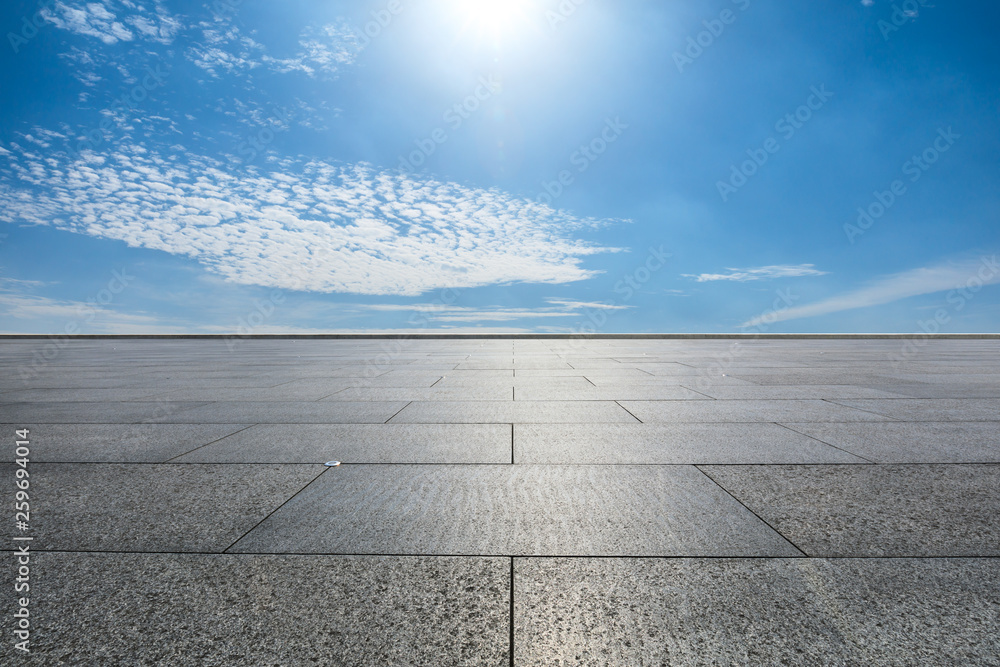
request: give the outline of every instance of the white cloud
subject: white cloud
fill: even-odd
[[[878,279],[866,287],[810,304],[776,311],[764,316],[755,317],[740,326],[749,327],[764,323],[770,323],[823,315],[854,309],[880,305],[919,295],[936,293],[956,289],[1000,283],[1000,269],[995,255],[974,260],[916,269]]]
[[[268,63],[273,70],[280,72],[300,71],[312,77],[318,74],[333,74],[346,65],[352,64],[363,48],[356,32],[344,20],[334,24],[327,24],[315,29],[309,25],[302,33],[299,40],[300,50],[293,58],[278,59],[267,56],[263,57],[264,62]]]
[[[558,318],[580,316],[582,310],[616,310],[627,309],[632,307],[595,302],[586,302],[567,300],[547,299],[546,303],[553,304],[549,307],[535,308],[512,308],[498,307],[476,308],[433,303],[427,304],[368,304],[354,307],[369,311],[384,312],[417,312],[427,315],[428,322],[473,322],[510,321],[522,319]]]
[[[82,2],[78,0],[61,0],[41,11],[43,18],[56,27],[77,34],[96,38],[109,45],[124,41],[133,41],[137,39],[165,44],[170,44],[181,29],[181,23],[169,14],[160,0],[142,5],[125,0],[104,0],[100,2]]]
[[[8,291],[16,288],[23,289],[32,289],[52,284],[44,281],[27,280],[4,277],[0,277],[0,291]]]
[[[335,74],[345,66],[352,64],[363,49],[357,34],[345,20],[317,27],[307,26],[300,34],[297,51],[289,57],[275,57],[266,53],[264,45],[240,33],[238,27],[217,23],[202,23],[202,45],[190,48],[186,56],[196,65],[217,78],[222,72],[227,74],[262,67],[281,73],[299,72],[311,77]]]
[[[818,270],[814,268],[815,264],[803,264],[799,265],[776,265],[747,269],[727,268],[728,274],[683,274],[684,277],[693,278],[699,282],[718,281],[731,281],[742,282],[780,278],[827,275],[828,272]]]
[[[608,310],[623,310],[632,308],[632,306],[611,304],[602,302],[586,302],[571,300],[547,299],[547,303],[573,310],[589,309]]]
[[[90,303],[23,294],[0,293],[0,311],[3,315],[7,333],[67,333],[67,327],[71,325],[77,328],[69,330],[75,333],[115,334],[120,333],[187,333],[193,330],[191,326],[180,324],[175,320],[165,321],[155,316],[142,313],[125,313],[113,308]],[[22,323],[20,328],[14,323]]]
[[[7,185],[0,185],[0,221],[34,223],[191,257],[232,282],[307,291],[413,296],[448,287],[471,287],[519,282],[558,284],[587,279],[599,273],[580,266],[585,256],[619,249],[598,247],[573,238],[574,233],[616,222],[578,218],[550,207],[502,193],[409,176],[364,165],[339,166],[319,161],[277,163],[280,171],[231,173],[220,160],[192,155],[160,155],[139,146],[104,155],[82,152],[83,160],[69,161],[65,154],[49,152],[46,158],[12,141],[0,167]]]

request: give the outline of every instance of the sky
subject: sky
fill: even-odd
[[[1000,10],[996,3],[864,0],[824,3],[725,0],[694,2],[623,0],[213,0],[209,2],[114,0],[11,0],[0,9],[0,91],[0,332],[43,334],[381,332],[699,333],[1000,332],[1000,131],[1000,43],[994,38]]]

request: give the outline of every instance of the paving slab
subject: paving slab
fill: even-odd
[[[613,377],[630,378],[634,377],[643,378],[650,378],[655,376],[635,368],[618,366],[614,367],[577,369],[518,369],[515,377],[567,377],[582,376],[590,378],[602,377],[615,378]]]
[[[31,446],[30,460],[36,462],[97,462],[148,463],[163,462],[247,428],[249,424],[216,425],[212,424],[10,424],[1,426],[8,434],[17,429],[28,428]]]
[[[776,399],[850,399],[885,398],[901,398],[906,396],[890,392],[871,388],[848,385],[774,385],[753,387],[741,386],[715,386],[699,390],[711,398],[731,400]]]
[[[115,664],[183,666],[190,665],[505,665],[509,663],[509,558],[428,558],[150,554],[40,553],[32,556],[32,576],[41,584],[32,587],[31,656],[13,655],[12,641],[5,641],[0,657],[8,665]]]
[[[834,372],[829,370],[812,368],[795,370],[791,369],[774,369],[769,374],[758,370],[753,374],[743,373],[732,371],[730,376],[758,385],[768,386],[773,385],[835,385],[839,384],[857,386],[892,385],[899,380],[894,376],[882,373],[871,373],[854,371],[843,372]]]
[[[295,382],[264,388],[229,388],[225,387],[172,389],[165,397],[173,401],[228,402],[246,402],[279,401],[287,402],[320,400],[346,389],[349,385],[345,383],[324,385],[294,386]]]
[[[209,403],[193,408],[177,411],[158,419],[164,423],[306,423],[384,423],[408,404],[404,401],[320,402],[291,402],[269,401],[265,402],[219,402]]]
[[[969,464],[965,465],[777,465],[771,466],[711,465],[699,468],[808,555],[824,557],[1000,557],[1000,524],[995,520],[1000,513],[1000,464]]]
[[[515,463],[524,464],[686,464],[709,463],[870,463],[865,459],[820,442],[815,439],[772,423],[724,423],[702,424],[679,423],[673,424],[514,424],[514,445]]]
[[[629,377],[588,375],[587,378],[590,382],[599,387],[638,386],[683,386],[701,392],[706,389],[718,386],[733,386],[756,387],[753,383],[729,376],[699,374],[691,376],[653,376],[649,375]]]
[[[466,387],[475,388],[480,387],[484,388],[501,387],[505,388],[518,387],[529,387],[577,389],[593,388],[594,384],[583,376],[540,377],[536,376],[522,377],[521,376],[500,378],[496,377],[478,378],[465,376],[457,377],[453,375],[446,375],[433,388],[461,389]]]
[[[55,402],[0,404],[0,422],[17,424],[22,423],[80,424],[87,423],[108,423],[127,424],[149,422],[157,422],[167,420],[177,412],[188,410],[205,404],[197,402],[175,402],[162,399],[155,401],[116,402],[112,403],[90,402],[59,403]],[[236,420],[242,422],[253,420]]]
[[[573,400],[606,401],[629,400],[712,400],[710,397],[678,385],[621,385],[604,387],[584,386],[576,388],[529,385],[515,388],[514,399],[520,401]]]
[[[221,552],[325,470],[324,466],[290,465],[105,464],[32,463],[29,468],[33,502],[31,516],[32,550]],[[0,469],[9,479],[13,479],[13,464],[4,464]]]
[[[417,554],[466,555],[638,555],[793,556],[801,553],[692,466],[387,466],[351,465],[331,469],[238,542],[230,551],[240,553]]]
[[[30,403],[53,402],[100,402],[147,401],[154,397],[165,394],[168,390],[161,387],[148,386],[147,387],[111,388],[92,388],[86,387],[72,388],[30,389],[0,393],[0,403]]]
[[[335,425],[313,424],[262,425],[251,427],[180,457],[175,462],[188,463],[323,463],[334,460],[349,463],[450,463],[455,464],[510,463],[512,428],[510,424],[355,424]]]
[[[907,421],[1000,421],[1000,399],[905,399],[837,400],[839,404]]]
[[[391,423],[578,423],[582,422],[603,423],[636,423],[636,419],[617,403],[609,401],[472,401],[468,402],[412,402],[390,419]]]
[[[513,386],[497,384],[462,386],[442,386],[438,384],[432,387],[392,387],[370,388],[348,388],[324,398],[324,401],[481,401],[513,400]]]
[[[621,405],[644,423],[689,422],[782,422],[801,421],[824,422],[850,422],[891,421],[892,418],[822,400],[713,400],[709,401],[622,401]]]
[[[994,630],[1000,623],[1000,560],[984,559],[564,559],[515,559],[514,589],[515,665],[864,665],[995,665],[1000,654],[1000,640]]]
[[[882,422],[878,423],[789,423],[784,426],[863,457],[876,463],[1000,463],[1000,430],[996,422]]]

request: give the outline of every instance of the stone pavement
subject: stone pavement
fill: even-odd
[[[0,483],[5,513],[2,664],[260,665],[1000,665],[1000,340],[933,340],[914,346],[899,364],[905,340],[835,340],[441,339],[414,340],[79,340],[1,340],[0,423],[5,444]],[[13,647],[17,536],[30,535],[30,657]],[[30,429],[30,529],[14,529],[15,430]]]

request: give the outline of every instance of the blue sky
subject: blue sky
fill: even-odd
[[[692,3],[586,0],[379,0],[372,2],[219,0],[196,2],[46,0],[3,4],[0,153],[0,330],[17,333],[288,332],[305,331],[766,332],[983,332],[1000,330],[999,199],[1000,46],[994,37],[1000,9],[988,1],[799,3],[740,0]]]

